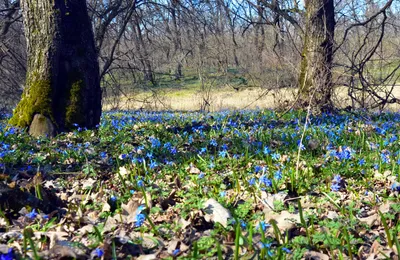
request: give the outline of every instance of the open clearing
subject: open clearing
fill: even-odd
[[[209,105],[206,110],[213,112],[216,111],[266,108],[270,109],[279,108],[290,105],[296,99],[296,89],[288,89],[270,90],[259,88],[244,88],[238,91],[230,87],[219,87],[209,91],[208,99]],[[114,102],[110,99],[105,99],[103,107],[106,110],[116,109],[131,110],[143,109],[150,110],[191,111],[198,111],[204,103],[204,98],[207,94],[194,88],[186,89],[181,89],[167,88],[160,91],[155,96],[153,92],[139,92],[127,97],[121,96],[118,100],[118,102]],[[343,108],[351,104],[351,101],[347,94],[347,88],[342,87],[335,90],[333,99],[338,108]],[[398,111],[400,108],[400,104],[390,104],[385,108],[392,111]],[[395,97],[400,98],[400,85],[396,85],[392,92]]]

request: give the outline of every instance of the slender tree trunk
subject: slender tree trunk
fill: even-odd
[[[258,13],[257,23],[255,26],[255,45],[257,53],[256,59],[258,59],[259,64],[260,68],[264,67],[264,62],[263,55],[265,44],[265,31],[264,27],[262,23],[263,19],[264,8],[260,0],[258,0],[257,3],[257,15]]]
[[[88,14],[85,0],[22,0],[21,5],[24,19],[25,33],[27,42],[28,60],[25,91],[9,123],[24,128],[28,127],[31,134],[36,135],[52,135],[58,132],[71,129],[77,124],[82,127],[93,128],[99,123],[101,114],[101,91],[99,77],[99,69],[93,36],[92,27]]]
[[[149,82],[153,84],[155,83],[155,79],[153,73],[151,62],[149,58],[150,56],[147,49],[146,44],[143,38],[143,33],[141,27],[142,17],[137,13],[135,13],[134,18],[135,24],[133,30],[135,37],[134,36],[136,51],[137,49],[137,54],[143,67],[144,81]]]
[[[299,80],[300,101],[302,106],[308,105],[310,99],[310,95],[313,95],[312,105],[323,109],[331,107],[332,79],[332,75],[331,71],[332,67],[333,52],[332,48],[333,44],[335,24],[334,15],[334,5],[333,0],[305,0],[306,14],[306,26],[303,49]]]
[[[180,18],[179,2],[176,0],[172,0],[171,3],[171,12],[173,28],[173,32],[174,52],[174,57],[175,55],[177,61],[175,73],[175,79],[178,80],[182,78],[183,78],[182,66],[183,54],[182,45],[181,32],[178,23],[178,21]]]

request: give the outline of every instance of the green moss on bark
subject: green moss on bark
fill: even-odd
[[[312,84],[309,80],[311,75],[307,75],[308,71],[308,64],[309,60],[308,59],[310,43],[309,40],[309,36],[307,30],[304,36],[304,43],[302,53],[302,59],[300,65],[300,72],[298,82],[298,86],[300,94],[300,99],[304,99],[301,101],[304,101],[309,96],[311,88],[312,88],[311,84]]]
[[[82,104],[82,94],[84,87],[84,83],[82,79],[79,79],[72,82],[70,89],[68,103],[66,109],[66,114],[65,123],[67,127],[72,127],[74,123],[80,124],[84,123],[84,116],[82,113],[83,109]]]
[[[35,114],[41,114],[48,117],[53,121],[52,111],[51,104],[51,84],[50,80],[40,78],[37,73],[31,73],[27,79],[26,89],[25,89],[21,100],[15,109],[13,117],[10,119],[9,123],[18,127],[24,128],[29,127]]]

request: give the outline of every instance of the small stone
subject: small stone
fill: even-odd
[[[53,124],[49,118],[41,114],[36,114],[33,119],[30,125],[29,129],[29,133],[31,136],[38,137],[42,136],[47,137],[54,137],[55,133],[55,129]]]
[[[307,145],[310,150],[317,150],[315,149],[319,148],[320,144],[318,140],[314,139],[310,139]]]

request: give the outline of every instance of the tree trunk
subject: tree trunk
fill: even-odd
[[[143,38],[143,34],[141,26],[142,26],[142,16],[135,12],[134,17],[134,23],[133,32],[135,35],[134,39],[136,48],[137,54],[143,67],[144,80],[145,82],[149,82],[153,84],[155,84],[155,80],[152,67],[151,62],[149,58],[150,56],[147,49],[148,48]]]
[[[332,75],[331,71],[332,67],[334,31],[335,27],[334,12],[334,5],[333,0],[305,0],[306,14],[306,27],[300,72],[299,81],[299,98],[301,107],[309,104],[311,95],[313,95],[311,105],[322,109],[331,107],[332,79]]]
[[[182,67],[183,67],[182,62],[184,56],[183,55],[182,45],[181,32],[178,23],[178,21],[180,18],[179,2],[176,0],[172,0],[171,3],[171,11],[173,30],[174,53],[174,55],[177,61],[175,73],[175,80],[179,80],[184,77],[183,76]]]
[[[256,57],[255,57],[258,61],[260,69],[261,68],[265,67],[263,56],[265,44],[265,31],[263,23],[263,18],[265,9],[264,8],[261,1],[257,0],[257,13],[258,17],[257,18],[257,22],[255,26],[255,45],[257,53]]]
[[[93,36],[92,26],[88,14],[85,0],[22,0],[21,5],[24,19],[25,33],[27,42],[28,60],[25,91],[20,102],[17,106],[11,119],[10,123],[19,127],[28,128],[33,135],[52,135],[58,132],[72,129],[76,123],[82,127],[93,128],[99,123],[101,114],[101,92],[99,76],[99,68]],[[38,132],[34,130],[40,122],[53,125],[53,129],[42,130]]]

